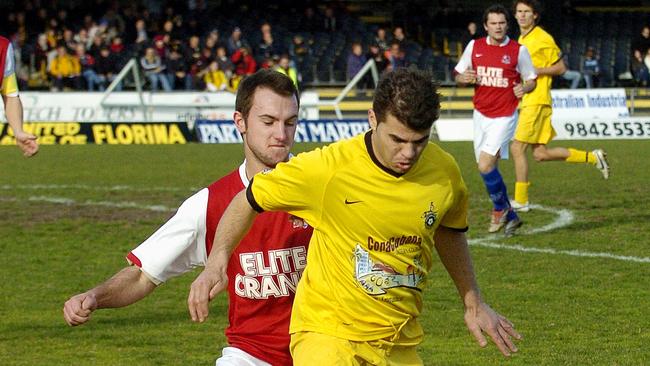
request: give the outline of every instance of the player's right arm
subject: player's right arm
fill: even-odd
[[[476,83],[476,71],[472,67],[472,62],[471,58],[473,50],[474,40],[473,40],[468,43],[462,55],[454,69],[456,83],[462,86]]]
[[[93,310],[104,308],[117,308],[127,306],[140,300],[152,292],[157,287],[137,266],[128,266],[103,283],[85,292],[72,296],[64,305],[63,311],[66,322],[71,326],[75,326],[83,324],[89,320]]]
[[[257,214],[246,197],[246,190],[240,192],[234,197],[224,213],[216,229],[215,238],[212,249],[209,255],[204,269],[192,284],[188,298],[188,308],[192,320],[196,322],[204,322],[209,313],[208,303],[219,293],[225,290],[228,282],[226,273],[230,255],[249,230]]]

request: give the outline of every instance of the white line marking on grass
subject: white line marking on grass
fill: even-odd
[[[159,212],[171,212],[176,210],[163,205],[145,205],[134,202],[124,201],[126,202],[100,201],[93,201],[89,200],[83,201],[78,201],[73,199],[62,197],[36,196],[30,196],[25,200],[32,202],[43,202],[68,205],[93,206],[97,206],[119,208],[131,208]],[[12,198],[0,198],[0,201],[13,202],[23,201],[22,199]]]
[[[514,245],[508,245],[497,243],[482,239],[477,239],[473,240],[470,240],[470,245],[496,249],[501,249],[512,250],[531,253],[540,253],[556,255],[566,255],[578,257],[605,258],[631,262],[646,263],[650,263],[650,258],[646,257],[625,256],[602,252],[589,252],[577,250],[558,250],[550,248],[542,248],[528,247],[516,244]]]
[[[497,242],[497,238],[483,237],[484,238],[468,239],[469,245],[495,249],[502,249],[511,250],[529,253],[540,253],[556,255],[566,255],[580,257],[601,258],[605,258],[638,263],[650,263],[650,258],[618,255],[605,252],[592,252],[577,250],[560,250],[549,248],[540,248],[524,246],[519,244],[508,245]],[[556,214],[556,218],[550,223],[546,225],[528,230],[522,230],[519,235],[529,235],[547,232],[570,225],[574,220],[574,215],[570,210],[549,208],[541,205],[531,205],[531,208],[538,210]]]
[[[5,190],[24,189],[29,190],[52,189],[72,189],[85,190],[108,191],[133,191],[137,192],[156,191],[165,191],[180,192],[195,191],[199,188],[190,188],[186,189],[173,187],[136,187],[125,185],[103,186],[97,186],[81,184],[26,184],[24,185],[0,185],[0,189]]]

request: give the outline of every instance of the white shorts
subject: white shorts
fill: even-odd
[[[511,116],[492,118],[486,117],[475,109],[473,114],[474,132],[474,150],[477,163],[481,151],[493,156],[500,154],[501,159],[508,159],[509,144],[513,137],[516,129],[518,116],[518,111],[515,111]]]
[[[222,351],[222,356],[216,360],[216,366],[272,366],[272,365],[257,358],[240,349],[233,347],[225,347]]]

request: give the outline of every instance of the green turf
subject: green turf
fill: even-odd
[[[99,206],[97,202],[177,207],[183,198],[234,168],[243,157],[239,145],[193,145],[177,146],[45,146],[35,159],[23,159],[15,147],[0,148],[0,365],[212,365],[224,342],[226,303],[223,295],[213,302],[208,323],[192,324],[186,311],[186,297],[195,273],[170,281],[141,302],[125,309],[97,311],[89,324],[73,329],[64,324],[61,310],[65,299],[106,279],[125,265],[124,255],[163,223],[172,212]],[[427,365],[640,365],[650,363],[650,264],[606,258],[592,258],[549,253],[535,253],[471,246],[477,276],[486,300],[509,317],[525,337],[519,344],[520,352],[507,361],[491,346],[481,350],[467,332],[462,319],[462,309],[453,285],[440,265],[435,266],[428,290],[422,323],[428,333],[420,351]],[[492,236],[492,243],[544,249],[602,253],[641,258],[650,258],[650,144],[646,141],[572,142],[578,148],[605,147],[613,167],[611,180],[603,182],[598,171],[591,166],[556,163],[531,164],[531,202],[550,208],[571,210],[576,219],[571,225],[552,231],[506,239]],[[470,239],[484,238],[490,206],[474,164],[471,143],[445,143],[441,145],[457,157],[471,194]],[[540,227],[553,221],[556,214],[537,210],[523,215],[526,230]],[[512,190],[513,168],[510,161],[501,163],[503,174]],[[66,203],[44,202],[55,198],[74,200]],[[299,145],[296,150],[310,149],[314,145]]]

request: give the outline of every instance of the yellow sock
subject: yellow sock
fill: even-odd
[[[584,151],[571,148],[568,148],[570,155],[565,161],[571,163],[585,163],[596,164],[596,159],[595,155],[591,152]]]
[[[528,202],[528,189],[531,183],[529,182],[517,182],[519,181],[515,182],[515,201],[516,201],[521,204],[524,204]]]

